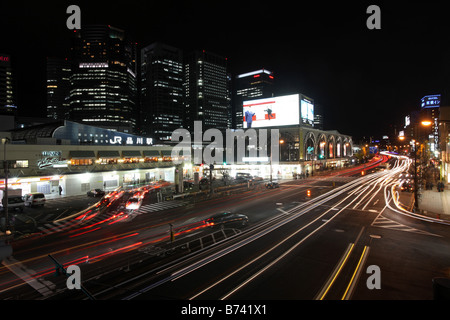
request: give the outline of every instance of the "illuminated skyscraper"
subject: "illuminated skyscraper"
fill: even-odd
[[[13,77],[13,73],[11,61],[11,56],[4,54],[0,54],[0,114],[8,114],[13,115],[17,114],[16,93],[15,81]]]
[[[47,57],[47,81],[46,85],[47,91],[47,117],[57,120],[68,119],[70,102],[69,103],[70,86],[71,66],[67,59]]]
[[[229,121],[228,122],[230,103],[229,79],[227,71],[227,58],[218,55],[204,50],[202,51],[195,51],[188,55],[185,61],[185,105],[186,111],[185,126],[188,130],[192,130],[194,121],[202,121],[203,130],[214,128],[221,130],[227,130]]]
[[[183,58],[181,50],[162,43],[154,43],[141,50],[141,121],[142,135],[151,137],[158,142],[165,142],[170,141],[171,135],[174,130],[183,126],[184,115],[183,70]]]
[[[123,132],[134,133],[136,125],[137,114],[136,57],[136,45],[126,39],[124,31],[109,25],[83,26],[82,30],[74,30],[74,36],[72,50],[72,69],[70,99],[70,120]]]
[[[235,88],[236,88],[234,100],[234,109],[232,113],[234,115],[233,128],[242,128],[243,122],[243,101],[262,98],[268,98],[274,96],[274,77],[273,72],[265,69],[258,70],[238,75],[235,80]]]

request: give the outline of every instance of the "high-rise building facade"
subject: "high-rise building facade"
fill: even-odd
[[[16,90],[15,81],[13,77],[13,73],[11,61],[11,56],[6,54],[0,54],[0,114],[7,114],[13,115],[17,114]]]
[[[232,112],[233,116],[233,128],[243,128],[243,101],[262,98],[268,98],[274,96],[274,76],[272,71],[264,69],[254,71],[240,74],[235,78],[235,92],[233,105],[234,107]]]
[[[229,86],[229,82],[227,70],[227,58],[221,56],[204,50],[191,52],[185,59],[185,114],[185,127],[189,130],[193,130],[194,121],[202,121],[202,126],[203,130],[214,128],[225,131],[228,127],[228,120],[230,104]]]
[[[183,69],[183,55],[181,50],[165,44],[159,43],[154,43],[141,50],[141,84],[140,88],[141,92],[140,100],[141,130],[142,135],[152,137],[156,143],[162,143],[170,141],[172,132],[176,129],[183,127],[184,115],[184,99],[183,84],[184,80]]]
[[[58,58],[48,57],[46,70],[47,80],[46,84],[47,94],[47,107],[46,109],[47,117],[52,119],[59,120],[68,119],[70,103],[69,99],[70,95],[70,84],[71,68],[70,63],[67,58]]]
[[[107,25],[90,25],[74,31],[72,51],[72,69],[70,99],[70,120],[113,130],[130,133],[135,131],[137,116],[136,44],[127,39],[123,30]]]

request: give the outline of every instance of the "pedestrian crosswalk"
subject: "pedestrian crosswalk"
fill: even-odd
[[[377,217],[372,223],[371,226],[376,227],[407,232],[411,232],[419,234],[437,236],[439,235],[434,234],[421,230],[408,226],[392,220],[385,217],[380,214]]]
[[[46,223],[43,225],[38,227],[37,229],[41,231],[44,235],[47,235],[67,230],[80,223],[78,221],[70,220],[68,221]]]
[[[93,214],[82,215],[70,219],[65,221],[55,221],[46,223],[41,225],[37,227],[41,234],[46,235],[69,230],[76,227],[81,225],[94,224],[99,224],[103,222],[109,223],[115,220],[117,216],[117,212],[113,211],[109,212],[104,212],[100,214],[93,213]],[[132,213],[138,214],[141,214],[160,211],[180,207],[185,206],[190,202],[186,201],[168,201],[164,202],[145,205],[142,206],[137,210]],[[127,216],[129,217],[134,215],[132,214]]]
[[[141,206],[137,211],[137,213],[144,213],[155,212],[179,207],[186,206],[189,202],[185,201],[175,200],[173,201],[168,201],[157,203],[145,205]]]

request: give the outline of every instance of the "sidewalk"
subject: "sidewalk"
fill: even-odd
[[[422,191],[421,198],[419,201],[419,208],[422,213],[426,215],[431,217],[445,219],[450,221],[450,191],[447,185],[443,192],[438,192],[435,187],[434,190],[426,190]]]

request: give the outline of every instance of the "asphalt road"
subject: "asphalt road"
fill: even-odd
[[[448,225],[420,220],[398,213],[391,195],[397,176],[404,168],[395,169],[361,176],[359,171],[353,176],[330,177],[318,176],[304,180],[291,180],[272,190],[262,189],[250,190],[222,198],[192,204],[179,202],[177,207],[157,209],[155,205],[144,204],[139,211],[123,220],[108,213],[101,213],[82,225],[73,226],[67,230],[29,238],[14,245],[13,259],[2,265],[0,277],[0,297],[16,299],[86,299],[82,292],[65,289],[65,278],[54,277],[54,266],[48,257],[48,253],[66,265],[78,264],[82,272],[84,283],[97,299],[193,299],[228,300],[365,299],[432,299],[432,277],[447,276],[450,267]],[[235,229],[206,228],[200,223],[203,219],[221,211],[244,213],[250,217],[250,223],[247,227]],[[169,222],[173,225],[176,235],[174,244],[169,244]],[[307,190],[311,190],[311,197],[307,197]]]

